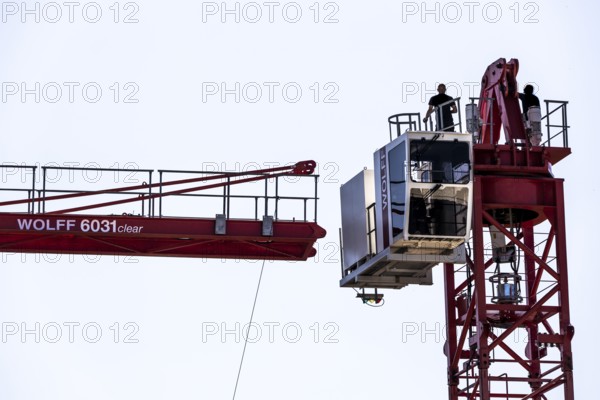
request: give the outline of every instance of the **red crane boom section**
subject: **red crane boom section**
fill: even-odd
[[[302,161],[293,165],[245,172],[221,174],[188,179],[99,190],[0,202],[0,207],[13,205],[43,203],[59,200],[106,194],[130,194],[132,190],[160,188],[160,193],[150,193],[112,201],[78,206],[50,212],[31,213],[0,213],[0,252],[31,252],[81,254],[123,255],[216,258],[267,259],[280,260],[305,260],[317,253],[313,246],[317,239],[324,237],[326,232],[316,222],[263,219],[193,218],[122,215],[75,214],[71,213],[133,202],[148,201],[164,197],[186,194],[214,188],[281,177],[288,175],[312,175],[316,166],[315,161]],[[162,193],[162,187],[202,182],[217,181],[217,182]]]

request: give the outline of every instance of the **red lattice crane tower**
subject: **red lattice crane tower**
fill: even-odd
[[[563,146],[553,148],[549,139],[543,146],[532,146],[528,142],[518,103],[517,82],[518,60],[499,59],[488,67],[483,78],[479,110],[482,123],[481,141],[473,145],[474,158],[472,252],[467,258],[466,270],[444,263],[446,295],[447,344],[449,399],[454,400],[461,398],[475,399],[510,398],[541,400],[551,391],[562,391],[564,400],[574,399],[572,340],[574,329],[570,320],[563,179],[553,177],[551,167],[570,154],[564,120]],[[500,124],[504,127],[506,144],[499,144]],[[525,332],[526,343],[514,339],[518,331]],[[486,249],[487,233],[492,236],[492,249]],[[559,107],[566,120],[566,102]],[[492,126],[492,120],[503,122]]]

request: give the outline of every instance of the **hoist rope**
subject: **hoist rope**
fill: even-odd
[[[244,341],[244,345],[242,353],[239,367],[235,385],[233,395],[233,400],[235,400],[237,390],[243,364],[245,354],[248,341],[249,331],[252,324],[258,295],[261,283],[264,268],[265,264],[264,258],[263,261],[257,286],[253,305],[249,322]]]

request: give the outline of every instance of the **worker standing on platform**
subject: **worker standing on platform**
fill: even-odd
[[[524,93],[519,93],[519,98],[522,103],[522,109],[525,120],[528,120],[528,116],[527,114],[530,107],[535,106],[540,107],[540,103],[538,97],[533,94],[534,89],[532,85],[526,85],[524,88]]]
[[[423,120],[424,123],[426,123],[431,114],[436,110],[436,130],[451,132],[454,132],[454,123],[452,113],[457,113],[457,108],[454,102],[448,103],[453,100],[453,98],[445,94],[446,90],[446,86],[443,84],[439,84],[437,88],[438,95],[432,97],[429,102],[429,107]],[[440,108],[439,106],[443,104]]]
[[[526,85],[524,88],[524,93],[519,93],[519,98],[522,102],[523,116],[523,120],[528,138],[530,143],[535,146],[539,146],[541,143],[541,117],[540,102],[537,96],[532,93],[534,89],[532,85]]]

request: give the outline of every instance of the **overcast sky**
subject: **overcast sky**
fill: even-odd
[[[373,151],[389,142],[387,116],[402,112],[425,112],[438,83],[445,82],[450,96],[476,97],[485,67],[500,57],[520,59],[519,83],[533,83],[540,99],[569,100],[570,145],[574,154],[554,167],[555,176],[565,178],[572,321],[577,331],[574,340],[575,389],[579,398],[595,393],[598,321],[594,318],[599,271],[596,266],[597,186],[595,176],[598,140],[593,80],[599,69],[597,3],[580,1],[494,2],[238,2],[152,1],[46,2],[0,2],[1,162],[8,165],[91,166],[154,169],[248,169],[316,159],[320,180],[319,222],[329,234],[317,244],[318,256],[304,263],[266,262],[254,319],[260,329],[247,349],[236,399],[363,399],[445,398],[446,394],[446,359],[442,352],[444,316],[443,277],[440,267],[434,270],[434,285],[385,292],[386,305],[372,309],[355,300],[352,289],[340,289],[338,230],[340,226],[339,186],[365,167],[371,168]],[[4,334],[0,347],[0,399],[231,399],[243,348],[242,329],[249,318],[261,266],[259,262],[134,257],[46,256],[3,254],[0,269],[0,320]],[[176,208],[180,214],[214,216],[218,211],[185,204]],[[2,173],[2,186],[30,183],[30,175]],[[41,333],[21,336],[23,327],[35,332],[37,322]],[[63,336],[52,341],[58,325]],[[103,184],[116,179],[105,174]]]

